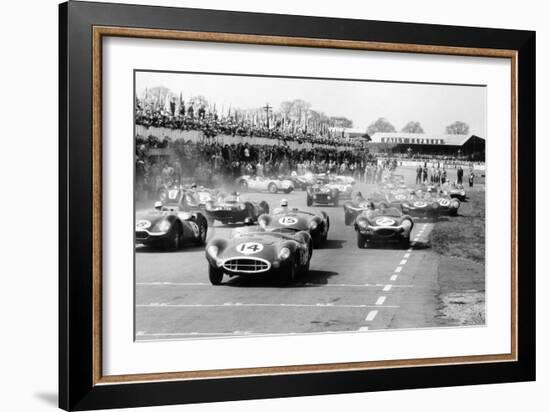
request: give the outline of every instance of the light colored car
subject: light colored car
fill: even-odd
[[[332,189],[337,189],[339,193],[339,199],[350,199],[353,191],[353,186],[356,184],[355,179],[349,176],[335,176],[330,178],[329,182],[326,185],[327,188]]]
[[[241,191],[267,191],[271,193],[276,193],[280,191],[286,193],[291,193],[294,189],[294,185],[292,181],[284,179],[270,178],[259,176],[244,175],[235,180]]]

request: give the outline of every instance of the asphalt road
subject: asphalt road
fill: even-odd
[[[311,333],[442,326],[437,316],[437,257],[429,247],[429,235],[434,223],[417,219],[411,237],[412,243],[410,249],[401,249],[394,246],[376,246],[365,249],[357,249],[355,233],[352,226],[345,226],[343,208],[319,207],[329,213],[331,224],[327,245],[313,252],[309,275],[301,277],[290,286],[282,287],[267,279],[235,278],[224,277],[223,285],[213,286],[209,283],[204,248],[190,247],[173,252],[165,252],[139,247],[136,252],[136,318],[136,340],[193,338],[230,335]],[[306,192],[298,191],[290,194],[248,193],[242,195],[254,200],[266,200],[273,209],[283,197],[288,199],[291,207],[306,208]],[[233,226],[223,226],[218,223],[209,229],[208,237],[228,237]],[[358,187],[364,194],[375,188],[359,183]]]

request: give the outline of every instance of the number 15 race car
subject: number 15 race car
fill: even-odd
[[[161,207],[160,202],[157,202],[155,209],[148,211],[136,214],[135,235],[136,244],[140,244],[150,246],[157,246],[169,249],[177,249],[181,247],[183,243],[190,242],[200,245],[204,245],[207,235],[208,225],[205,217],[200,213],[193,213],[181,211],[177,206],[171,207]]]
[[[303,231],[295,233],[267,232],[259,227],[249,227],[234,231],[233,235],[229,240],[220,238],[211,240],[206,248],[206,257],[209,268],[209,280],[214,285],[221,284],[224,274],[231,276],[263,277],[268,276],[277,278],[280,284],[286,285],[292,282],[298,274],[308,274],[312,253],[311,238],[308,233]]]

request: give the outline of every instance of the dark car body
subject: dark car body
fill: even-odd
[[[323,182],[319,181],[314,185],[306,187],[306,202],[307,206],[311,206],[315,204],[327,205],[331,204],[338,207],[339,201],[339,196],[340,194],[338,188]]]
[[[410,234],[414,225],[412,218],[408,215],[404,214],[396,208],[382,208],[384,209],[371,210],[363,212],[357,217],[354,223],[354,227],[357,233],[357,246],[364,249],[370,242],[397,242],[404,247],[408,247],[410,242]]]
[[[460,201],[458,198],[454,198],[445,194],[441,193],[434,197],[436,202],[439,204],[438,214],[448,216],[455,216],[458,214],[458,210],[460,206]]]
[[[387,207],[390,205],[387,201],[385,196],[381,193],[373,193],[366,199],[360,197],[356,197],[352,200],[345,202],[343,206],[344,212],[344,221],[347,226],[353,224],[357,216],[368,209],[370,205],[370,207],[374,209],[378,208],[382,205]]]
[[[258,222],[262,228],[268,231],[282,231],[290,233],[294,232],[307,231],[310,235],[316,248],[326,241],[330,225],[329,216],[324,212],[310,212],[297,209],[277,210],[270,214],[263,214],[258,218]]]
[[[209,267],[209,277],[212,285],[220,285],[224,275],[235,276],[260,277],[276,277],[282,284],[287,284],[293,281],[298,274],[307,273],[312,253],[312,243],[310,235],[304,231],[293,233],[285,233],[274,231],[269,231],[256,227],[238,229],[230,239],[217,238],[210,241],[206,248],[206,257]]]
[[[135,238],[136,244],[140,244],[150,246],[157,246],[172,249],[178,249],[183,243],[194,243],[200,245],[204,244],[206,239],[208,227],[206,218],[200,213],[183,211],[176,206],[172,207],[164,207],[160,210],[155,209],[136,213]]]
[[[443,185],[441,188],[442,192],[452,198],[456,198],[462,202],[466,201],[466,194],[463,185],[455,183],[451,183],[449,184]]]
[[[239,195],[233,195],[223,196],[214,201],[207,202],[205,206],[205,214],[210,221],[219,221],[224,224],[241,222],[249,224],[256,222],[259,216],[265,213],[269,213],[269,206],[267,202],[263,201],[259,202],[247,201],[242,200]]]

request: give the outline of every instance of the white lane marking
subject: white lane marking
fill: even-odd
[[[219,307],[227,307],[229,306],[236,307],[287,307],[317,308],[321,307],[326,308],[370,308],[374,307],[395,308],[400,308],[396,305],[392,305],[378,306],[370,304],[346,305],[348,304],[337,305],[329,303],[306,304],[282,303],[276,303],[272,304],[268,303],[226,303],[222,304],[174,304],[160,303],[138,304],[135,307],[146,308],[196,308]],[[385,291],[390,289],[392,285],[387,285],[384,289]]]
[[[409,258],[411,253],[409,252],[405,254],[404,257],[406,259],[408,259]]]
[[[398,266],[395,270],[394,272],[397,273],[401,272],[402,268],[402,266]]]
[[[378,313],[378,311],[377,310],[373,310],[369,312],[365,320],[368,321],[373,321],[376,316]]]
[[[383,291],[390,291],[390,290],[392,287],[392,285],[390,284],[388,284],[384,286]]]
[[[360,288],[365,287],[375,288],[384,286],[384,284],[372,284],[368,283],[362,284],[327,284],[305,283],[297,283],[297,285],[304,286],[329,287],[356,287]],[[212,285],[209,283],[189,283],[167,282],[137,282],[136,285],[141,286],[207,286],[211,287]],[[412,287],[412,285],[399,285],[402,287]]]
[[[405,265],[407,263],[407,259],[403,259],[399,264],[400,265]]]
[[[357,330],[360,331],[368,331],[369,329],[369,327],[361,327]]]
[[[390,277],[390,281],[396,281],[398,276],[399,275],[393,275]]]
[[[410,248],[406,251],[410,253],[413,251],[413,248]]]
[[[385,302],[386,298],[385,296],[380,296],[377,300],[375,304],[377,305],[381,305]]]

